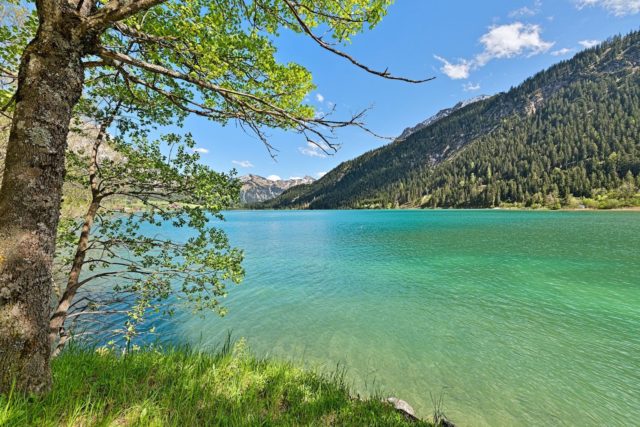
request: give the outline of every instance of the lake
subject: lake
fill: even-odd
[[[235,337],[245,337],[256,354],[285,358],[330,372],[344,367],[355,390],[365,394],[380,390],[408,401],[423,417],[431,414],[434,400],[442,396],[445,414],[460,426],[569,425],[637,425],[640,421],[640,212],[617,212],[449,211],[228,211],[224,225],[234,245],[246,251],[246,278],[242,285],[231,288],[225,304],[230,310],[226,318],[196,316],[183,311],[163,328],[174,340],[212,349],[231,330]]]

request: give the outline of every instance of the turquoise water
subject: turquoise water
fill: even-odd
[[[225,227],[234,245],[246,249],[246,279],[241,286],[232,288],[226,303],[230,313],[224,319],[181,313],[170,324],[174,338],[207,348],[220,342],[228,330],[245,338],[256,353],[285,358],[333,371],[338,364],[345,368],[355,388],[364,394],[380,389],[410,402],[421,416],[428,416],[433,408],[432,399],[443,395],[445,413],[461,426],[570,425],[640,425],[640,213],[628,212],[395,211],[357,211],[228,212]]]

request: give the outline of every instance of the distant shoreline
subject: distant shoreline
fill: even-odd
[[[609,208],[611,209],[600,208],[602,209],[594,208],[562,208],[558,209],[540,208],[536,209],[530,208],[519,208],[515,207],[513,208],[509,207],[501,208],[478,208],[478,210],[497,210],[530,211],[559,211],[574,212],[578,211],[595,212],[620,211],[640,211],[640,206],[631,206],[632,207]]]
[[[640,206],[634,206],[630,207],[624,207],[607,209],[587,208],[562,208],[558,209],[540,208],[512,207],[476,208],[417,208],[413,207],[409,208],[384,208],[364,209],[350,208],[318,209],[272,209],[274,208],[259,209],[242,207],[229,209],[226,211],[262,211],[275,212],[298,211],[387,211],[510,211],[553,212],[620,212],[625,211],[640,212]]]

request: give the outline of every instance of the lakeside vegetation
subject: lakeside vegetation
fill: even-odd
[[[549,198],[547,203],[535,204],[517,203],[502,203],[499,207],[504,208],[524,209],[577,210],[591,209],[589,210],[612,210],[625,209],[634,210],[640,207],[640,192],[621,190],[610,191],[604,190],[594,191],[593,197],[585,197],[577,198],[572,196],[561,198]]]
[[[329,374],[303,370],[289,363],[256,358],[248,350],[245,342],[241,340],[232,347],[228,343],[217,353],[203,353],[184,348],[157,350],[151,348],[133,351],[123,356],[105,348],[95,350],[70,347],[52,362],[53,386],[49,394],[32,398],[13,392],[6,396],[0,395],[0,426],[36,426],[133,425],[172,426],[291,425],[432,426],[428,422],[416,420],[403,414],[377,396],[362,400],[353,396],[342,370]]]

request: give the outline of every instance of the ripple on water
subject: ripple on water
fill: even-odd
[[[333,370],[338,363],[345,367],[354,386],[363,393],[381,388],[410,402],[422,416],[432,413],[432,398],[443,392],[445,412],[461,425],[634,425],[640,418],[640,215],[636,213],[589,212],[401,211],[349,211],[345,212],[229,212],[225,226],[234,245],[245,249],[247,275],[244,284],[231,290],[227,304],[230,313],[225,319],[197,317],[185,312],[175,318],[177,336],[204,347],[216,344],[228,330],[247,338],[254,351],[270,354]]]

